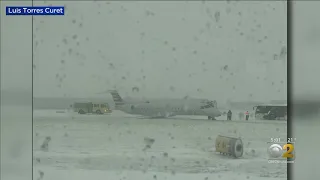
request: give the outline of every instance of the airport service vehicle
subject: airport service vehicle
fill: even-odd
[[[253,107],[253,108],[255,111],[255,117],[256,119],[269,120],[287,120],[287,104],[264,104]]]
[[[108,103],[103,103],[85,102],[77,102],[73,104],[73,106],[74,112],[78,112],[80,114],[85,114],[89,113],[96,114],[103,114],[110,113],[112,112],[109,107]]]

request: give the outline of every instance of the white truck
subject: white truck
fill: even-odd
[[[110,113],[112,112],[109,107],[108,103],[103,103],[85,102],[77,102],[73,104],[73,108],[74,112],[78,112],[80,114],[85,114],[89,113],[96,114],[103,114]]]

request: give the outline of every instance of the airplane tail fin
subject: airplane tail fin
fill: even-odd
[[[118,107],[123,105],[126,103],[124,101],[116,90],[110,90],[109,93],[111,94],[116,107]]]

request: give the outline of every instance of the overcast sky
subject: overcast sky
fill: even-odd
[[[233,100],[257,100],[286,99],[286,47],[287,27],[286,4],[282,2],[229,2],[224,1],[214,2],[176,2],[161,1],[157,2],[81,2],[66,3],[66,15],[61,17],[35,17],[34,28],[35,35],[34,40],[35,49],[34,56],[34,96],[63,96],[80,97],[93,96],[98,92],[116,88],[124,95],[140,97],[183,97],[187,95],[194,97],[216,99],[220,101]],[[22,73],[26,67],[5,60],[4,65]],[[133,93],[131,87],[139,87],[140,91]],[[62,5],[60,0],[53,5]],[[11,31],[10,25],[5,30]],[[8,88],[11,82],[6,82]]]

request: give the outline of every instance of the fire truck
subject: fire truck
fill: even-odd
[[[108,103],[104,103],[86,102],[77,102],[72,105],[74,112],[78,112],[80,114],[89,114],[87,113],[96,114],[104,114],[111,113],[112,111],[109,106]]]

